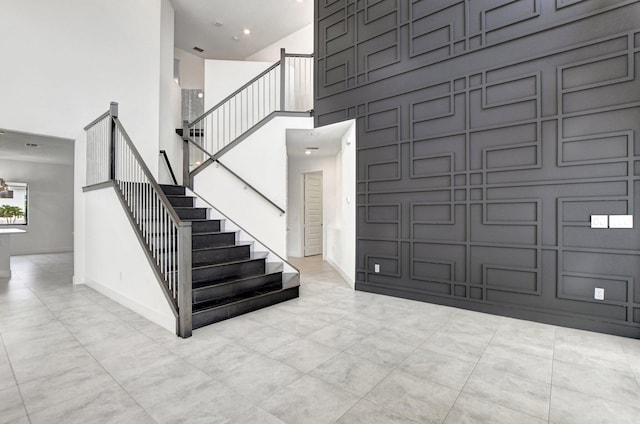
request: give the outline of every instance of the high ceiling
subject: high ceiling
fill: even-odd
[[[244,60],[245,58],[313,22],[313,0],[171,0],[175,10],[175,46],[206,59]],[[196,46],[202,48],[205,52],[199,53],[192,49]],[[251,33],[247,35],[242,32],[247,28]]]
[[[303,158],[306,157],[318,157],[335,156],[341,149],[342,138],[350,129],[355,121],[351,120],[312,129],[286,129],[286,139],[287,153],[289,157]],[[310,148],[310,155],[304,153]]]
[[[74,144],[72,140],[61,138],[42,136],[4,130],[0,130],[0,159],[19,161],[35,162],[53,164],[69,165],[73,164],[74,156]]]

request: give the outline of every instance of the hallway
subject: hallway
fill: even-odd
[[[193,338],[183,340],[85,286],[71,286],[72,254],[12,257],[13,279],[0,279],[0,423],[166,423],[189,422],[224,423],[448,423],[635,423],[640,415],[640,385],[640,341],[523,321],[351,290],[320,257],[297,261],[302,271],[301,298],[194,331]]]

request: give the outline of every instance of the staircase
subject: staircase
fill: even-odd
[[[181,220],[192,221],[192,328],[194,329],[294,298],[299,297],[299,279],[298,274],[283,272],[283,262],[268,262],[269,252],[254,251],[254,243],[238,241],[238,231],[226,231],[224,227],[225,219],[209,219],[210,209],[195,206],[197,197],[187,194],[185,187],[174,185],[161,185],[160,187]]]

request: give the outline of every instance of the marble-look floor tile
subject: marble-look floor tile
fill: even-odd
[[[331,324],[330,322],[310,318],[303,315],[298,315],[292,320],[282,321],[274,324],[274,327],[291,333],[300,337],[304,337]]]
[[[400,371],[395,371],[379,384],[367,395],[366,399],[382,407],[386,410],[421,423],[433,424],[442,423],[458,396],[459,392]]]
[[[261,408],[257,407],[252,407],[241,414],[234,418],[224,422],[224,424],[247,424],[251,423],[262,424],[286,424],[285,422]]]
[[[80,424],[93,422],[102,424],[132,422],[139,424],[146,423],[150,424],[154,422],[144,411],[125,391],[118,387],[113,387],[106,390],[90,393],[64,402],[30,415],[32,424],[47,424],[51,423]]]
[[[640,408],[635,407],[639,404],[628,404],[624,402],[617,402],[554,386],[551,393],[550,423],[555,424],[572,424],[576,423],[585,424],[601,424],[605,423],[626,424],[634,424],[639,422],[640,412]]]
[[[306,338],[333,348],[341,350],[344,350],[367,337],[367,335],[338,325],[332,324],[308,335]]]
[[[492,403],[467,395],[463,393],[459,396],[443,424],[543,424],[547,423],[546,419],[536,418],[527,414]]]
[[[17,383],[14,377],[12,366],[7,358],[4,354],[4,348],[0,342],[0,391],[16,386]]]
[[[27,415],[23,403],[20,393],[17,386],[15,386],[0,391],[0,424],[9,423],[14,420],[18,420]]]
[[[289,366],[290,366],[304,373],[308,372],[337,355],[341,351],[306,339],[302,339],[284,346],[268,354],[267,356]]]
[[[630,372],[629,364],[626,356],[621,349],[611,349],[601,348],[600,345],[591,345],[587,346],[563,341],[556,341],[554,349],[554,360],[580,365],[592,367],[603,367],[625,373]]]
[[[166,399],[173,399],[168,404],[173,405],[174,399],[189,390],[195,387],[205,383],[211,382],[211,377],[182,360],[174,360],[172,362],[155,367],[144,373],[125,380],[121,383],[124,388],[140,405],[146,409],[152,405],[159,403],[163,404]]]
[[[249,401],[234,391],[218,382],[210,381],[197,384],[191,384],[172,394],[169,401],[165,400],[157,402],[145,409],[159,424],[198,423],[224,423],[240,415],[252,405]]]
[[[242,339],[237,340],[237,343],[263,354],[266,354],[283,346],[298,340],[300,339],[291,333],[269,326],[263,328],[252,332]]]
[[[26,408],[29,414],[40,411],[66,401],[80,397],[89,393],[95,392],[113,387],[117,387],[117,383],[100,367],[96,365],[88,365],[90,366],[78,367],[63,371],[56,374],[30,381],[20,385],[20,388]]]
[[[94,358],[81,346],[75,346],[71,348],[37,356],[12,360],[12,366],[17,382],[21,384],[37,379],[57,375],[78,367],[97,367],[98,365]]]
[[[341,353],[310,372],[311,375],[359,396],[364,396],[376,385],[386,377],[392,370],[392,368],[377,364],[345,353]]]
[[[489,345],[478,363],[478,367],[489,367],[493,369],[517,375],[529,379],[551,384],[552,364],[552,359],[542,356],[527,354],[505,346]]]
[[[160,345],[152,344],[130,350],[123,351],[120,355],[110,357],[100,361],[101,364],[113,378],[120,382],[133,379],[157,367],[163,367],[180,360],[179,357]]]
[[[283,421],[289,424],[299,423],[312,424],[331,424],[349,410],[359,399],[358,397],[311,376],[304,376],[276,393],[271,397],[260,404],[260,406]]]
[[[215,379],[226,385],[256,404],[266,399],[285,386],[300,378],[304,374],[299,371],[282,363],[264,356],[260,356],[234,369],[227,372],[215,375]]]
[[[396,366],[406,359],[415,349],[413,346],[410,346],[390,340],[381,338],[371,335],[347,349],[345,352],[385,366]]]
[[[234,342],[231,342],[223,344],[217,345],[212,345],[206,348],[202,353],[184,358],[189,363],[212,376],[215,376],[220,373],[232,370],[260,356],[258,352],[240,345]]]
[[[474,370],[463,390],[464,393],[543,419],[548,418],[549,408],[550,384],[527,379],[487,367],[479,367]]]
[[[452,356],[426,350],[422,349],[418,349],[405,360],[400,367],[402,371],[419,377],[451,388],[455,390],[460,391],[467,381],[475,366],[475,362],[469,362]]]
[[[640,387],[637,381],[631,373],[623,373],[605,368],[588,367],[571,364],[560,361],[554,361],[553,370],[552,385],[617,402],[636,404],[640,403]]]
[[[469,362],[476,362],[482,355],[488,344],[490,339],[483,335],[476,336],[471,334],[463,333],[452,333],[445,330],[439,330],[430,337],[420,348],[447,355]]]
[[[403,417],[392,412],[381,406],[375,404],[366,400],[361,400],[355,405],[344,415],[337,421],[337,424],[414,424],[417,422],[404,417]]]

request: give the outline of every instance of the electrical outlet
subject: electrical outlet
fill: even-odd
[[[375,273],[379,273],[380,271],[380,265],[378,264],[374,264],[374,271]]]
[[[609,215],[609,228],[633,228],[633,215]]]
[[[591,215],[591,228],[608,228],[608,215]]]
[[[597,300],[604,300],[604,295],[605,289],[603,288],[597,288],[597,286],[594,290],[594,299]]]

